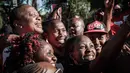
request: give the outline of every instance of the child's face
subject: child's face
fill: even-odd
[[[59,21],[54,24],[52,25],[54,26],[50,26],[48,35],[47,35],[49,43],[54,46],[57,47],[58,47],[64,44],[67,36],[67,32],[65,27],[63,23]]]
[[[38,50],[37,57],[37,61],[40,62],[42,61],[51,63],[54,67],[55,66],[57,59],[54,54],[54,51],[51,45],[47,43],[42,43],[41,48],[42,49]]]
[[[84,30],[84,26],[82,22],[78,20],[72,20],[72,22],[69,27],[69,32],[70,36],[72,36],[83,35]]]
[[[89,61],[94,60],[96,56],[96,51],[93,44],[90,39],[84,36],[82,37],[81,37],[80,41],[75,42],[74,50],[72,54],[72,56],[74,59],[75,60],[79,63],[83,63]]]

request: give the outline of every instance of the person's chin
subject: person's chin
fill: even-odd
[[[57,42],[57,47],[63,47],[63,44],[65,43]]]
[[[76,34],[72,34],[72,36],[76,36]]]
[[[64,40],[60,40],[58,41],[60,44],[64,44],[66,42]]]
[[[43,33],[43,30],[39,28],[34,30],[34,31],[38,33]]]
[[[51,63],[53,64],[51,65],[55,67],[56,66],[55,63]]]
[[[88,61],[90,61],[94,59],[94,57],[92,56],[87,57],[83,58]]]

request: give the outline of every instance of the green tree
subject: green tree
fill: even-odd
[[[84,20],[85,24],[87,24],[87,23],[92,21],[92,16],[95,11],[95,9],[91,10],[91,2],[88,0],[68,0],[69,8],[70,9],[69,12],[69,18],[70,18],[76,15],[81,16]]]

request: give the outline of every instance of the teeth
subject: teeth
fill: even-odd
[[[54,65],[56,64],[52,63],[53,66],[56,66]]]
[[[37,26],[40,28],[42,28],[42,26]]]
[[[37,25],[37,27],[42,28],[42,26],[41,25]]]

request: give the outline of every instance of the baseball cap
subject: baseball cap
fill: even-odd
[[[93,22],[87,25],[87,31],[83,32],[85,33],[89,33],[98,32],[103,33],[107,33],[105,29],[106,28],[104,24],[104,23],[101,22],[96,20],[96,21]]]

